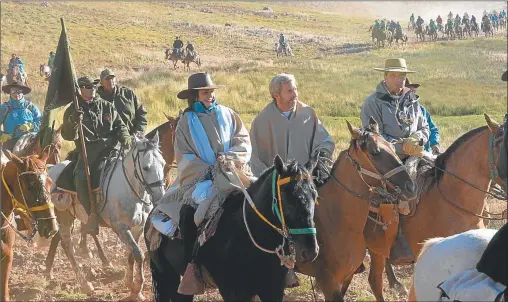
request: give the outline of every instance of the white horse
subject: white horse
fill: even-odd
[[[103,197],[97,199],[97,208],[102,226],[110,227],[126,246],[128,259],[127,263],[126,284],[132,292],[128,300],[145,300],[141,293],[144,281],[143,268],[144,255],[138,245],[147,217],[153,206],[152,202],[159,200],[164,195],[164,170],[165,162],[159,149],[159,137],[157,133],[152,140],[134,137],[131,149],[122,157],[112,163],[112,167],[106,172],[101,173],[101,192]],[[83,291],[89,293],[94,290],[92,284],[85,279],[75,259],[71,238],[71,226],[76,217],[85,224],[88,219],[88,215],[75,194],[60,191],[52,188],[52,197],[60,225],[60,233],[53,239],[46,263],[46,273],[51,279],[54,251],[60,239],[62,247],[69,259]],[[49,174],[55,181],[70,161],[64,161],[50,168]],[[134,260],[136,264],[136,270],[134,266]]]
[[[285,47],[280,43],[275,43],[275,50],[277,54],[277,58],[278,57],[283,54],[287,56],[294,56],[294,55],[290,46],[288,42],[285,43]]]
[[[448,280],[452,277],[468,271],[475,270],[477,264],[485,250],[488,244],[497,231],[493,229],[476,229],[465,232],[444,238],[442,237],[429,239],[425,242],[417,262],[414,269],[412,294],[409,299],[416,298],[416,301],[441,301],[442,292],[438,287],[441,283]],[[476,272],[475,276],[481,273]]]

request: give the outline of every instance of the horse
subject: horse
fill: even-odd
[[[43,75],[45,79],[48,82],[51,75],[51,71],[52,71],[50,66],[45,64],[41,64],[40,67],[39,72],[40,70],[40,74],[41,78]]]
[[[398,46],[400,40],[402,41],[402,45],[406,44],[408,40],[408,39],[407,35],[403,34],[402,31],[396,30],[394,35],[391,38],[389,42],[391,46],[392,43],[395,38],[395,42]]]
[[[448,40],[453,39],[455,39],[455,33],[453,29],[453,26],[451,26],[447,23],[445,26],[445,32],[448,38]]]
[[[0,287],[0,297],[2,301],[9,301],[9,289],[8,284],[13,262],[15,234],[16,233],[26,240],[30,240],[34,235],[37,230],[41,237],[49,238],[55,234],[58,230],[58,225],[49,193],[51,185],[51,180],[48,176],[46,165],[48,155],[45,151],[39,158],[39,155],[32,155],[25,157],[19,157],[6,150],[7,162],[2,161],[1,172],[0,196],[2,201],[1,206],[1,214],[0,221],[3,223],[0,229],[1,235],[1,245],[0,256],[1,260]],[[21,234],[16,228],[14,221],[14,209],[20,209],[27,213],[28,220],[33,226],[34,232],[28,237]]]
[[[383,48],[386,39],[389,43],[391,41],[387,39],[386,31],[382,31],[378,28],[375,26],[371,25],[369,28],[369,31],[371,31],[372,42],[377,44],[378,48],[382,47],[381,46],[381,44]]]
[[[184,70],[190,72],[190,63],[195,63],[198,67],[199,69],[201,66],[201,60],[197,52],[193,51],[194,52],[187,52],[182,60],[182,62],[184,65]]]
[[[423,23],[421,23],[417,25],[415,31],[417,41],[419,40],[423,42],[425,41],[425,35],[426,33],[424,28],[425,28]]]
[[[497,232],[504,232],[505,234],[508,229],[508,225],[505,225],[501,230],[487,229],[475,229],[444,238],[440,237],[429,239],[424,242],[421,252],[415,265],[413,277],[413,285],[409,300],[412,301],[440,301],[442,293],[438,286],[443,282],[455,275],[470,270],[474,270],[482,255]],[[502,259],[492,259],[492,261],[499,261]]]
[[[165,114],[167,121],[149,132],[145,137],[148,139],[153,139],[158,133],[161,146],[162,155],[166,163],[164,167],[165,183],[166,190],[172,184],[173,180],[171,174],[171,169],[177,166],[173,164],[175,157],[174,148],[175,134],[177,119],[176,119]],[[82,225],[81,230],[81,239],[79,243],[79,248],[78,250],[80,255],[85,257],[92,258],[92,254],[87,245],[87,230]],[[104,266],[111,266],[110,262],[107,258],[97,237],[92,235],[93,238],[98,250],[100,259],[101,259]]]
[[[165,163],[158,146],[160,137],[156,134],[152,140],[141,137],[134,136],[131,148],[124,156],[118,158],[107,171],[102,171],[100,193],[105,197],[97,199],[97,210],[101,225],[112,228],[119,238],[127,246],[127,270],[125,281],[132,294],[127,299],[145,300],[141,292],[144,281],[143,268],[144,256],[138,244],[147,217],[153,206],[152,201],[154,202],[161,198],[164,192],[164,186],[163,171]],[[53,187],[52,198],[55,204],[56,212],[61,228],[59,232],[52,240],[46,261],[46,275],[52,279],[52,267],[57,245],[61,240],[61,245],[70,261],[82,290],[88,293],[94,290],[92,284],[85,279],[83,274],[75,259],[71,238],[71,227],[75,218],[86,223],[88,216],[76,195],[68,192],[59,192]],[[57,179],[61,172],[70,162],[65,161],[50,168],[49,173],[53,179]],[[115,188],[127,188],[124,190],[115,190]],[[136,261],[136,268],[133,266]]]
[[[310,276],[314,276],[327,301],[343,301],[341,290],[343,283],[349,283],[353,275],[362,262],[366,252],[366,243],[363,234],[367,219],[373,219],[382,224],[392,223],[396,217],[382,223],[369,216],[369,208],[376,206],[391,209],[391,204],[381,205],[375,200],[380,200],[373,191],[382,189],[386,201],[395,202],[400,197],[410,199],[416,197],[415,186],[408,173],[406,168],[395,152],[393,146],[379,134],[379,127],[374,119],[370,118],[369,125],[364,129],[359,129],[347,124],[351,137],[351,141],[348,148],[340,153],[332,168],[328,181],[318,190],[319,198],[319,205],[316,209],[315,220],[320,246],[320,252],[318,257],[313,263],[297,265],[296,270]]]
[[[471,130],[459,138],[443,153],[437,157],[433,167],[428,173],[427,177],[432,177],[432,183],[423,190],[417,209],[413,216],[404,216],[401,221],[403,231],[414,254],[418,254],[421,248],[420,243],[429,238],[447,236],[465,231],[474,228],[484,228],[483,221],[481,214],[484,208],[485,194],[493,181],[506,186],[505,182],[492,170],[498,158],[498,154],[504,130],[501,126],[485,114],[487,125]],[[381,247],[375,240],[382,235],[369,220],[365,229],[365,235],[371,260],[369,283],[377,301],[384,301],[382,290],[382,277],[383,269],[386,265],[390,282],[390,287],[394,287],[403,292],[407,292],[404,286],[397,281],[390,266],[386,264],[385,257],[378,252]],[[468,158],[468,164],[464,165],[463,159]]]
[[[437,33],[437,29],[435,28],[432,29],[428,26],[426,26],[426,31],[425,29],[426,34],[430,36],[430,40],[433,41],[437,41],[438,34]]]
[[[36,154],[41,154],[43,150],[41,145],[43,132],[39,131],[38,133],[29,132],[21,136],[14,146],[12,152],[19,157],[20,156],[26,156]],[[51,140],[50,144],[45,148],[49,148],[49,153],[48,157],[47,164],[53,165],[59,163],[61,160],[61,151],[63,140],[61,133],[61,127],[60,127],[52,133]]]
[[[482,22],[482,30],[485,34],[485,37],[493,37],[494,35],[493,27],[491,23],[487,21],[486,22]]]
[[[474,32],[475,37],[478,37],[479,33],[479,31],[477,23],[475,23],[477,22],[473,23],[472,22],[470,31],[471,33]]]
[[[455,32],[457,36],[458,39],[463,39],[464,37],[464,32],[465,26],[462,24],[458,24],[458,22],[455,26]]]
[[[178,65],[178,61],[183,60],[185,57],[185,50],[183,49],[182,48],[178,54],[176,48],[172,49],[171,48],[167,48],[165,52],[165,59],[172,61],[174,66],[174,69],[178,68],[177,63]]]
[[[293,161],[286,165],[278,155],[274,158],[274,165],[268,169],[244,191],[235,191],[226,198],[222,207],[223,211],[213,236],[206,241],[195,253],[195,262],[201,270],[206,269],[225,301],[249,301],[257,294],[262,301],[282,301],[284,293],[285,277],[290,267],[297,263],[311,262],[316,258],[319,252],[313,220],[317,192],[311,174],[317,163],[317,153],[305,166]],[[171,239],[161,234],[162,239],[158,247],[150,251],[150,264],[155,301],[164,301],[193,300],[193,296],[184,296],[176,292],[180,285],[180,276],[184,274],[186,263],[182,239]],[[151,247],[153,243],[145,232],[146,246]],[[149,218],[147,225],[152,224]],[[284,255],[288,250],[290,255]]]
[[[12,68],[8,70],[6,77],[7,82],[9,83],[16,82],[21,83],[26,86],[28,86],[27,83],[27,74],[26,72],[22,72],[20,71],[20,67],[18,64],[14,64]]]
[[[284,45],[280,43],[275,43],[275,50],[277,57],[281,56],[283,54],[286,56],[294,56],[294,55],[290,46],[288,42],[285,42]]]

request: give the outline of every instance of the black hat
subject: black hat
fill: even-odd
[[[177,96],[180,99],[189,99],[189,92],[192,90],[196,90],[215,89],[225,87],[224,85],[218,85],[214,84],[209,73],[197,73],[192,75],[188,79],[188,89],[183,90],[178,93]]]
[[[11,83],[2,87],[2,91],[7,94],[11,94],[10,93],[11,88],[18,88],[22,90],[23,94],[28,94],[31,92],[31,88],[30,88],[26,86],[21,83],[15,81]]]

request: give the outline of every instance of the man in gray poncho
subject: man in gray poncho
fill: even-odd
[[[272,79],[269,87],[272,100],[253,120],[250,133],[252,148],[251,166],[255,175],[259,176],[270,165],[277,154],[285,161],[294,159],[301,163],[309,162],[312,154],[319,152],[321,167],[325,166],[327,171],[331,170],[331,159],[335,146],[331,136],[318,118],[314,109],[298,100],[298,93],[295,76],[288,74],[279,74]],[[317,186],[324,184],[328,177],[328,173],[318,168],[313,172]],[[298,280],[293,270],[289,270],[286,280],[286,286],[293,287],[298,285]]]
[[[362,124],[365,128],[369,123],[369,118],[372,117],[377,121],[380,133],[386,140],[394,144],[396,152],[402,160],[406,160],[410,157],[423,157],[424,153],[424,146],[429,139],[430,132],[428,123],[426,118],[422,112],[419,102],[419,97],[408,88],[404,86],[406,79],[406,74],[415,72],[407,69],[406,62],[403,58],[386,60],[384,68],[375,68],[375,70],[384,72],[384,79],[376,86],[376,91],[367,98],[362,105],[361,116]],[[397,236],[390,252],[390,258],[394,264],[400,264],[414,261],[414,255],[407,241],[401,231],[401,224],[399,223]],[[406,215],[410,213],[402,210],[401,213]]]

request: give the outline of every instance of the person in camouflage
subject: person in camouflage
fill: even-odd
[[[90,77],[85,76],[78,79],[78,84],[81,94],[78,98],[79,111],[72,105],[67,108],[64,114],[63,123],[61,133],[64,140],[73,141],[81,152],[81,149],[78,126],[78,122],[82,121],[83,132],[89,166],[92,189],[98,188],[101,171],[108,157],[112,151],[119,149],[118,143],[120,142],[123,147],[129,147],[131,140],[127,128],[112,104],[96,95],[96,87],[98,80],[93,81]],[[97,213],[91,213],[91,202],[88,190],[84,161],[80,151],[74,170],[73,175],[74,183],[78,198],[89,215],[87,226],[89,234],[98,234],[98,222]]]
[[[101,85],[97,90],[97,92],[101,98],[114,104],[114,106],[120,117],[127,128],[130,135],[133,135],[137,133],[144,133],[147,125],[147,112],[134,92],[130,89],[126,87],[118,85],[116,77],[112,70],[106,69],[101,72],[100,77]]]

